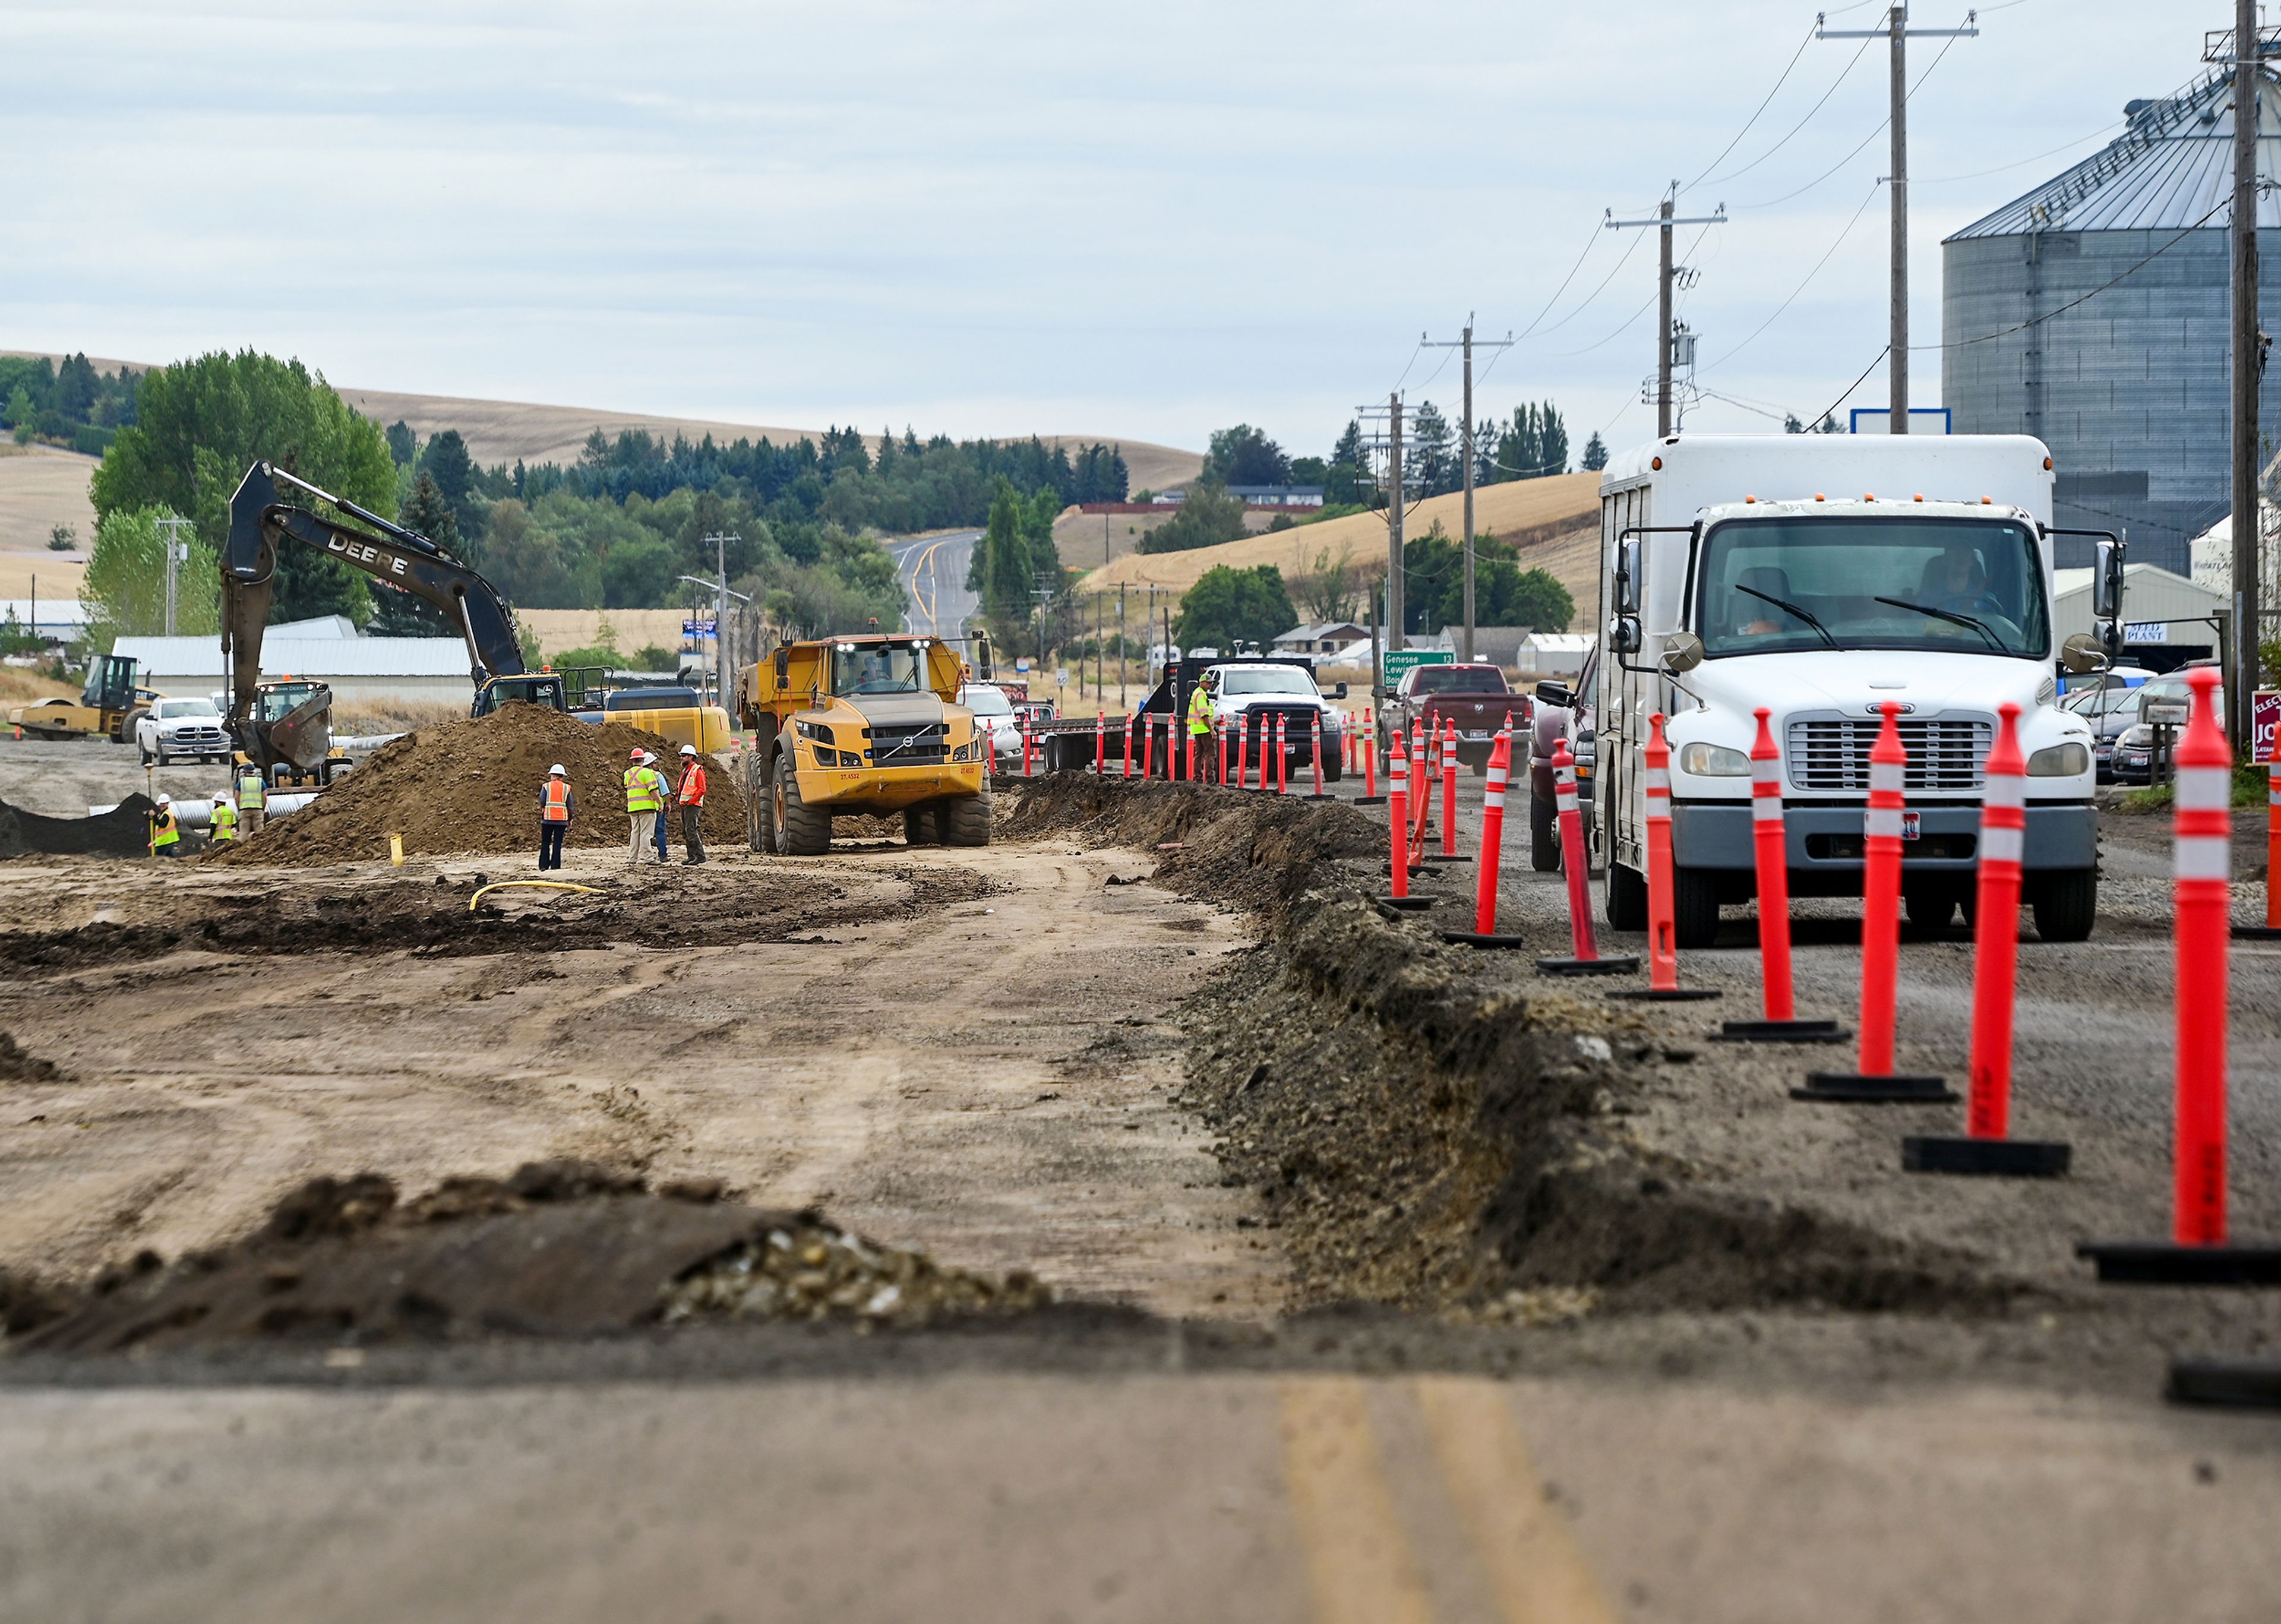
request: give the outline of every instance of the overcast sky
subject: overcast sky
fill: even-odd
[[[0,348],[57,348],[161,361],[221,345],[298,355],[344,384],[767,421],[999,435],[1040,430],[1114,434],[1200,448],[1211,428],[1250,420],[1296,451],[1323,452],[1357,403],[1400,385],[1454,412],[1458,366],[1417,338],[1536,329],[1485,375],[1482,412],[1545,396],[1619,445],[1651,432],[1653,234],[1597,230],[1604,209],[1636,218],[1675,177],[1683,214],[1729,208],[1689,258],[1702,273],[1682,313],[1701,332],[1704,387],[1775,412],[1826,406],[1885,342],[1885,45],[1807,41],[1815,12],[1789,0],[1709,0],[1615,7],[1550,0],[1403,4],[200,4],[0,0],[0,137],[9,156],[0,255]],[[2198,74],[2202,29],[2230,24],[2230,4],[2010,0],[1947,51],[1911,104],[1915,336],[1937,336],[1940,239],[2116,134],[2126,98],[2169,93]],[[1689,427],[1748,429],[1767,420],[1713,399]],[[1884,14],[1877,0],[1831,12],[1831,27],[1870,27]],[[1937,403],[1937,358],[1917,358],[1917,404]],[[1955,26],[1966,7],[1919,4],[1916,27]],[[1718,158],[1796,57],[1786,83],[1729,154]],[[1913,79],[1943,42],[1912,43]],[[1881,403],[1881,373],[1854,399]]]

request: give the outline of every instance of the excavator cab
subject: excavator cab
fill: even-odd
[[[111,654],[98,654],[90,659],[86,683],[81,694],[81,704],[88,708],[108,712],[128,710],[135,701],[137,686],[138,663],[135,658]]]
[[[485,682],[476,693],[469,715],[476,718],[492,714],[506,702],[514,701],[536,704],[558,712],[567,712],[568,708],[565,679],[561,674],[550,671],[498,676]]]

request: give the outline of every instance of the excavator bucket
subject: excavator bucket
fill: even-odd
[[[277,720],[264,724],[269,753],[305,773],[313,771],[326,759],[333,746],[330,721],[331,692],[329,687],[319,684],[297,705]]]

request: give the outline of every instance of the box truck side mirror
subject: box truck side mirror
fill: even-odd
[[[1682,630],[1672,632],[1666,637],[1661,663],[1666,672],[1681,675],[1696,668],[1705,657],[1705,648],[1700,638],[1692,632]]]
[[[2066,638],[2060,652],[2060,661],[2070,675],[2089,675],[2107,669],[2110,661],[2102,638],[2089,633],[2077,632]]]

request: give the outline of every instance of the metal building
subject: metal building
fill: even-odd
[[[1944,241],[1942,389],[1957,433],[2032,433],[2053,448],[2057,524],[2127,531],[2131,560],[2188,575],[2190,541],[2230,509],[2230,213],[2233,97],[2231,78],[2214,73],[2176,97],[2128,104],[2126,132],[2091,158]],[[2268,192],[2260,200],[2262,305],[2281,309],[2281,198]],[[2259,120],[2261,174],[2281,174],[2281,90],[2262,87]],[[2269,436],[2281,426],[2281,367],[2263,383],[2260,417]],[[2090,543],[2062,543],[2061,565],[2088,564]]]

